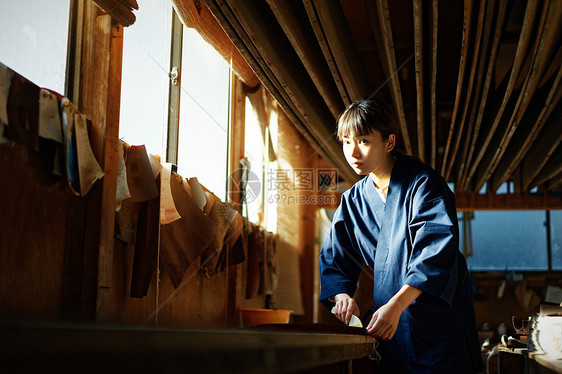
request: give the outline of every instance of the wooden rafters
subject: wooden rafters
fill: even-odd
[[[425,153],[424,106],[424,50],[423,15],[423,8],[422,0],[413,0],[414,36],[415,63],[416,83],[416,100],[418,151],[418,155],[422,160],[426,158]]]
[[[432,22],[431,27],[432,32],[431,61],[430,93],[430,107],[431,129],[430,160],[430,164],[435,170],[437,167],[437,91],[436,87],[437,75],[437,61],[438,39],[438,0],[432,0]]]
[[[350,33],[349,27],[346,22],[340,3],[336,1],[313,0],[314,5],[328,45],[330,49],[336,65],[336,69],[340,72],[345,88],[352,102],[364,97],[369,94],[369,87],[364,66],[360,62],[360,58]]]
[[[493,109],[494,117],[490,128],[487,133],[480,149],[471,165],[470,169],[465,182],[465,186],[469,186],[471,180],[483,158],[488,162],[491,156],[487,155],[495,150],[487,150],[490,144],[510,99],[517,79],[518,78],[527,54],[527,49],[531,39],[533,28],[538,12],[538,7],[536,2],[532,1],[527,3],[522,27],[512,68],[509,75],[509,79],[501,101],[498,107]],[[477,184],[474,190],[479,190],[482,186]]]
[[[488,57],[486,75],[483,90],[478,107],[476,107],[476,103],[474,103],[477,114],[476,121],[472,127],[472,135],[470,139],[470,146],[465,157],[465,166],[462,174],[458,181],[458,189],[464,192],[467,188],[467,183],[468,165],[470,165],[476,145],[485,110],[487,106],[488,97],[495,67],[501,36],[504,26],[508,2],[507,0],[500,0],[496,14],[495,25],[493,40],[489,58]]]
[[[302,62],[333,116],[337,118],[343,109],[344,104],[332,79],[329,67],[325,60],[317,40],[313,36],[310,24],[304,21],[300,11],[302,10],[306,18],[306,13],[301,3],[289,1],[277,0],[267,0],[269,5]]]
[[[537,34],[537,38],[533,46],[532,62],[529,74],[525,78],[524,83],[518,98],[515,109],[512,113],[507,126],[500,139],[499,146],[490,149],[492,157],[488,158],[486,164],[483,164],[476,181],[476,188],[480,187],[489,179],[499,163],[512,137],[530,104],[531,99],[535,93],[541,80],[548,66],[547,62],[555,50],[556,44],[558,40],[560,19],[562,14],[562,3],[558,1],[552,1],[549,5],[543,8],[538,27]],[[502,181],[503,175],[491,184],[497,188]]]
[[[560,144],[562,143],[562,132],[559,127],[562,120],[562,104],[559,103],[551,115],[548,122],[553,125],[548,126],[544,126],[537,138],[532,145],[521,163],[522,167],[522,190],[528,190],[535,186],[533,182],[539,173]]]
[[[333,118],[329,112],[324,110],[326,107],[299,58],[286,38],[280,26],[276,23],[268,5],[245,0],[206,0],[205,2],[216,18],[269,91],[279,103],[287,115],[304,136],[316,149],[324,157],[340,170],[341,175],[348,180],[354,180],[358,178],[349,167],[341,155],[341,148],[333,135]]]
[[[461,58],[460,63],[453,111],[450,128],[445,147],[445,151],[441,171],[441,173],[447,180],[450,172],[448,165],[453,163],[448,162],[452,139],[455,129],[456,120],[461,102],[463,82],[464,80],[468,54],[469,52],[469,43],[471,28],[471,23],[473,2],[469,0],[464,3],[464,17],[463,24],[462,47]]]
[[[562,3],[554,0],[515,2],[508,0],[491,0],[452,2],[395,0],[332,1],[310,0],[293,1],[271,0],[256,3],[249,0],[204,0],[217,4],[227,22],[225,29],[234,29],[235,45],[290,118],[317,148],[325,147],[323,155],[338,162],[343,169],[347,168],[338,146],[323,135],[333,131],[334,120],[344,107],[366,93],[388,98],[396,112],[405,152],[419,156],[432,167],[438,168],[449,182],[454,182],[456,192],[478,192],[484,183],[493,190],[506,180],[513,180],[518,191],[529,191],[561,142],[555,120],[560,117],[559,78],[562,55],[559,14]],[[549,189],[554,176],[538,187]]]
[[[410,140],[404,109],[402,94],[399,81],[397,76],[398,72],[396,61],[392,31],[387,0],[383,0],[377,1],[376,8],[371,1],[366,0],[365,2],[371,21],[371,26],[377,23],[374,17],[377,17],[380,25],[380,30],[373,30],[374,37],[377,38],[379,34],[382,34],[382,42],[384,54],[382,60],[382,65],[385,66],[385,72],[390,83],[390,90],[394,107],[399,124],[406,152],[412,154],[412,146]]]
[[[448,167],[445,174],[448,179],[453,169],[453,168],[459,148],[461,139],[465,134],[467,120],[467,116],[470,106],[476,99],[472,95],[477,96],[477,92],[474,92],[474,85],[476,76],[477,66],[482,63],[479,57],[482,41],[482,37],[484,26],[484,17],[486,13],[486,1],[481,1],[478,13],[476,31],[472,56],[472,60],[470,62],[470,73],[467,85],[467,90],[462,111],[462,113],[456,133],[454,145],[452,148]],[[469,46],[472,43],[468,42]]]
[[[466,101],[465,105],[464,119],[467,123],[462,150],[458,157],[456,175],[457,190],[461,190],[460,187],[462,183],[462,177],[466,169],[468,155],[472,137],[474,136],[475,131],[473,131],[475,122],[478,115],[477,110],[481,101],[481,97],[484,95],[485,81],[483,72],[491,66],[488,62],[489,45],[492,38],[492,31],[495,18],[494,10],[496,1],[481,2],[481,9],[479,17],[483,15],[482,25],[479,18],[478,32],[482,33],[480,39],[479,48],[475,48],[475,54],[478,54],[477,69],[475,80],[476,86],[470,101]],[[473,60],[473,68],[477,64]],[[470,110],[470,118],[466,117]],[[485,6],[485,14],[483,8]]]
[[[543,184],[549,180],[557,178],[562,172],[562,145],[559,144],[555,152],[551,156],[540,172],[535,178],[531,185],[536,186]]]
[[[537,98],[535,105],[528,110],[525,117],[522,118],[518,130],[509,145],[496,171],[495,182],[494,188],[498,188],[500,184],[506,180],[521,162],[529,150],[531,145],[538,136],[541,130],[548,121],[554,109],[559,102],[562,95],[562,65],[545,99],[543,95],[536,94]],[[545,104],[539,106],[541,100]],[[530,187],[525,184],[524,188]],[[527,126],[528,122],[532,124]],[[534,166],[537,169],[538,164]]]
[[[348,106],[352,101],[346,89],[343,78],[337,68],[334,56],[330,48],[323,29],[322,27],[322,23],[316,10],[315,4],[313,0],[303,0],[310,22],[329,68],[340,95],[345,106]]]

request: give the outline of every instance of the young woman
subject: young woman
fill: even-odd
[[[366,176],[343,194],[341,203],[333,218],[331,231],[323,246],[320,258],[321,282],[321,302],[331,309],[334,305],[337,318],[348,324],[352,315],[360,316],[359,307],[353,298],[363,262],[374,271],[374,311],[366,326],[367,332],[380,341],[381,371],[427,373],[471,373],[483,370],[475,320],[471,283],[465,260],[459,250],[459,235],[454,196],[444,179],[420,161],[395,150],[397,131],[396,120],[388,106],[380,100],[361,100],[350,105],[339,118],[337,135],[343,145],[343,151],[348,162],[358,174]]]

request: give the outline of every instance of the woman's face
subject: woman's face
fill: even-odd
[[[347,161],[358,175],[366,175],[372,173],[376,175],[380,172],[387,171],[392,159],[392,157],[390,153],[394,147],[395,136],[391,135],[385,141],[379,131],[375,130],[367,135],[361,135],[357,136],[352,133],[342,138],[343,151]]]

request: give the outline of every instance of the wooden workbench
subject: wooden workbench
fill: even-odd
[[[323,332],[321,327],[315,331],[305,328],[278,330],[262,329],[199,330],[103,326],[93,325],[13,324],[0,323],[0,366],[10,372],[93,372],[100,373],[149,372],[226,373],[285,373],[316,368],[364,357],[373,352],[374,339],[354,330]]]

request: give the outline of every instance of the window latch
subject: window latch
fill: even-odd
[[[169,77],[171,80],[172,85],[177,86],[179,77],[179,72],[177,67],[173,67],[170,73],[169,72]]]

